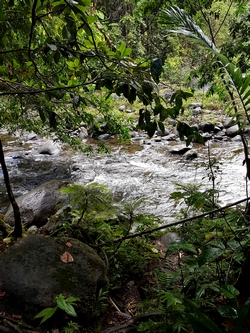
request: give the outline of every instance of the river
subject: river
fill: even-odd
[[[208,178],[208,172],[203,164],[208,161],[208,145],[194,145],[194,149],[198,152],[198,158],[191,160],[184,160],[182,156],[171,154],[169,150],[174,143],[165,141],[155,140],[148,141],[143,145],[142,140],[131,144],[121,144],[114,140],[107,142],[113,151],[109,154],[96,154],[91,156],[81,153],[73,153],[69,147],[63,145],[59,153],[53,155],[39,154],[39,148],[46,140],[29,134],[11,137],[3,132],[0,136],[3,143],[6,161],[14,194],[16,196],[22,195],[37,186],[52,179],[61,179],[79,183],[85,185],[90,182],[96,182],[107,185],[116,200],[123,202],[136,200],[142,197],[146,198],[141,207],[141,212],[145,213],[154,214],[161,218],[164,223],[172,222],[175,214],[178,209],[170,198],[170,194],[175,190],[175,183],[203,183],[205,188],[211,188],[211,182]],[[216,180],[216,186],[220,191],[220,199],[222,204],[232,203],[246,196],[245,168],[242,164],[244,158],[241,142],[235,141],[222,141],[209,144],[211,158],[216,158],[220,171]],[[8,203],[8,199],[5,188],[2,173],[0,173],[1,178],[0,185],[1,211],[4,212]]]

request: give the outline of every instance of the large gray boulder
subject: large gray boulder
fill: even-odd
[[[55,213],[57,209],[56,206],[60,203],[64,203],[67,197],[60,193],[60,188],[67,185],[66,182],[55,180],[53,180],[43,184],[36,188],[21,196],[15,199],[20,209],[23,224],[27,226],[34,225],[41,226],[47,223],[48,218]],[[4,221],[13,227],[14,224],[14,218],[13,209],[11,205],[10,205],[5,214]]]
[[[80,299],[80,301],[75,308],[78,316],[78,320],[81,320],[83,325],[88,325],[94,320],[95,322],[100,314],[101,305],[98,301],[98,294],[101,289],[105,291],[108,282],[104,263],[94,250],[87,245],[71,238],[51,238],[38,235],[33,235],[21,239],[12,246],[4,253],[0,255],[0,290],[5,292],[5,296],[0,298],[0,311],[5,311],[9,314],[20,314],[25,321],[36,321],[38,325],[40,320],[33,317],[44,308],[56,306],[55,297],[61,294],[66,297],[73,296]],[[70,262],[64,262],[62,256],[66,253],[72,256]],[[61,322],[65,313],[58,311],[61,316]]]
[[[38,152],[39,154],[52,155],[57,155],[59,154],[61,150],[60,146],[51,140],[47,140],[43,145],[39,147]]]
[[[228,128],[227,127],[226,134],[226,135],[230,137],[234,137],[238,134],[239,130],[239,128],[238,124],[232,126]]]

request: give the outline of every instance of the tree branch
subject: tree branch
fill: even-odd
[[[14,215],[15,221],[15,225],[14,230],[12,234],[15,237],[21,238],[22,236],[22,229],[21,216],[19,208],[17,203],[15,199],[11,188],[8,172],[5,162],[3,150],[2,146],[2,142],[0,139],[0,164],[1,164],[4,177],[5,184],[9,199],[11,204],[13,208]]]
[[[150,230],[142,231],[144,232],[135,233],[131,235],[127,236],[125,236],[114,241],[115,242],[119,242],[124,240],[142,236],[144,235],[153,233],[153,232],[168,228],[174,226],[182,224],[196,219],[204,217],[208,215],[212,215],[216,213],[224,210],[228,208],[239,204],[246,201],[250,200],[250,197],[248,197],[238,201],[208,212],[204,213],[175,222],[163,225],[159,227]]]

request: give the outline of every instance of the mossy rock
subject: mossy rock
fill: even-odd
[[[34,321],[34,316],[44,308],[56,306],[55,297],[62,293],[65,297],[72,296],[81,299],[76,308],[79,319],[82,325],[87,327],[93,320],[96,322],[99,315],[101,306],[98,301],[98,294],[101,288],[105,290],[108,284],[105,265],[101,259],[92,248],[74,239],[62,237],[63,238],[51,238],[38,235],[32,235],[19,240],[13,246],[0,256],[0,290],[6,292],[5,296],[0,299],[0,311],[5,311],[9,313],[21,314],[22,318],[28,321]],[[66,263],[62,261],[62,255],[66,252],[72,256],[73,261]]]

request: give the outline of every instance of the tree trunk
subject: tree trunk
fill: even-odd
[[[3,172],[3,173],[5,184],[10,202],[13,208],[15,223],[15,225],[14,230],[12,234],[13,236],[18,238],[22,237],[22,229],[21,216],[20,212],[19,207],[15,199],[11,188],[8,172],[5,162],[3,149],[2,146],[2,142],[0,139],[0,161]]]

